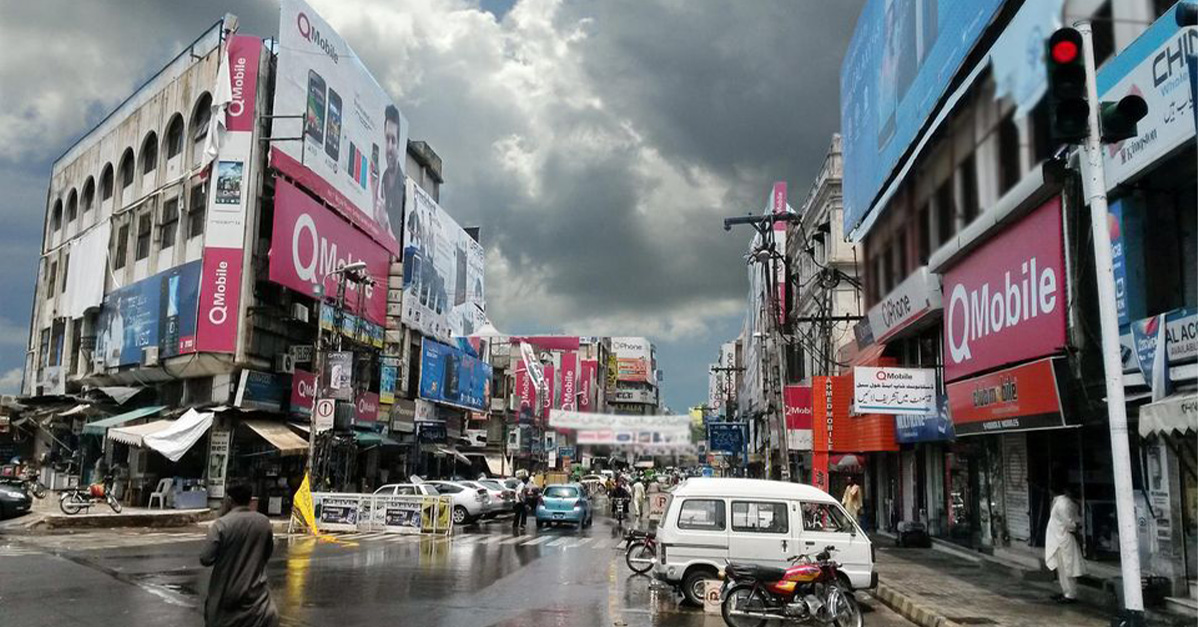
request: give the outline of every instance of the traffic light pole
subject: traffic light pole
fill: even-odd
[[[1104,366],[1115,491],[1125,613],[1121,625],[1143,625],[1143,604],[1137,530],[1134,508],[1131,462],[1114,278],[1111,243],[1108,234],[1108,203],[1100,137],[1099,110],[1091,25],[1088,21],[1080,21],[1074,25],[1082,36],[1087,98],[1090,104],[1088,116],[1089,131],[1084,143],[1084,153],[1094,249],[1101,332],[1101,346]]]

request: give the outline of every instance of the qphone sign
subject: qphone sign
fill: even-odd
[[[990,240],[945,274],[943,282],[945,379],[952,381],[983,370],[1055,353],[1065,346],[1067,296],[1060,197],[1055,197]]]

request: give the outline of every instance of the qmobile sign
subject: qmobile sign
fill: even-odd
[[[389,253],[381,246],[294,186],[282,179],[278,179],[276,185],[272,244],[269,269],[270,280],[310,296],[317,296],[317,286],[323,282],[323,293],[331,297],[337,294],[339,276],[326,276],[330,272],[351,263],[362,261],[366,263],[366,272],[378,285],[359,288],[364,290],[362,311],[358,311],[358,286],[346,281],[345,301],[347,308],[380,325],[385,323],[386,306],[384,285],[388,275]]]
[[[1061,205],[1059,197],[1051,200],[999,234],[945,274],[943,281],[945,378],[953,380],[987,369],[1054,353],[1065,345],[1066,301]]]

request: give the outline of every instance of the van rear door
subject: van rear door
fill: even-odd
[[[838,503],[829,501],[806,501],[801,504],[802,529],[799,536],[801,545],[799,550],[813,558],[828,545],[836,548],[831,557],[841,565],[841,569],[849,578],[854,588],[866,588],[870,586],[873,569],[870,541]]]

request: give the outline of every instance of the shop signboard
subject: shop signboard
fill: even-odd
[[[209,498],[223,498],[225,494],[227,463],[230,449],[231,431],[227,428],[214,426],[209,433],[209,440],[208,463],[206,482]]]
[[[234,401],[234,406],[242,409],[281,412],[284,404],[289,398],[291,386],[285,377],[271,373],[242,369]]]
[[[559,456],[563,458],[574,459],[576,458],[576,453],[577,451],[575,446],[560,446],[559,449]]]
[[[813,424],[812,390],[811,386],[797,385],[786,385],[783,390],[788,450],[808,451],[812,449],[813,436],[812,432]]]
[[[1193,361],[1198,358],[1198,309],[1190,308],[1181,308],[1168,311],[1165,316],[1166,352],[1167,362],[1170,366]],[[1124,373],[1139,371],[1139,364],[1133,334],[1129,325],[1120,339]],[[1143,325],[1146,320],[1140,320],[1135,323]]]
[[[398,398],[392,407],[390,413],[392,431],[410,433],[415,431],[415,417],[416,413],[415,406],[416,402],[424,402]]]
[[[1097,76],[1096,86],[1101,100],[1116,102],[1128,95],[1139,95],[1147,103],[1147,115],[1137,122],[1137,136],[1103,148],[1104,167],[1108,189],[1130,180],[1182,145],[1193,142],[1195,127],[1186,57],[1198,44],[1198,29],[1178,27],[1171,11],[1161,17],[1135,41],[1109,62],[1104,64]]]
[[[928,314],[941,309],[941,288],[939,275],[930,272],[926,266],[922,266],[901,283],[868,312],[868,327],[877,341],[884,342],[894,335],[922,319]]]
[[[745,448],[745,435],[747,428],[747,424],[742,422],[710,422],[707,427],[708,446],[710,451],[735,455],[743,453]]]
[[[301,139],[271,143],[271,165],[314,193],[390,253],[400,254],[399,241],[405,202],[407,120],[349,46],[327,22],[302,0],[282,0],[274,100],[274,136]]]
[[[226,59],[222,59],[221,80],[227,74],[229,82],[229,101],[224,111],[224,129],[216,161],[213,165],[214,175],[206,213],[199,294],[199,314],[196,351],[235,353],[241,308],[240,303],[246,215],[249,202],[256,192],[247,187],[254,178],[252,174],[255,123],[257,119],[256,98],[258,72],[263,42],[257,37],[235,35],[229,39]]]
[[[573,351],[563,352],[560,360],[561,397],[560,408],[567,410],[577,410],[578,376],[578,353]]]
[[[316,374],[297,369],[293,373],[289,408],[291,413],[303,416],[307,416],[311,414],[317,391],[317,379]]]
[[[653,390],[648,388],[620,388],[615,391],[614,400],[623,403],[652,404],[656,404],[656,396]]]
[[[651,372],[651,345],[647,339],[642,337],[611,337],[611,352],[615,355],[617,371],[615,379],[621,381],[654,382]]]
[[[936,373],[934,369],[882,367],[853,367],[854,395],[854,408],[859,413],[902,414],[911,414],[922,415],[936,411]]]
[[[197,309],[201,261],[196,261],[171,268],[142,280],[111,291],[105,294],[102,307],[96,323],[96,357],[106,368],[141,363],[143,349],[157,347],[159,360],[196,352]]]
[[[388,405],[395,403],[395,390],[398,371],[398,365],[395,358],[383,357],[380,366],[379,391],[379,402]]]
[[[293,359],[297,363],[313,363],[314,347],[310,344],[294,344],[288,349]]]
[[[945,2],[941,0],[869,0],[862,10],[840,69],[841,128],[844,159],[844,221],[846,234],[863,221],[881,187],[911,145],[999,9],[1005,4],[1000,0],[975,0],[971,2]]]
[[[989,433],[1024,431],[1060,427],[1066,425],[1058,384],[1066,365],[1062,358],[1047,358],[970,379],[949,384],[947,388],[949,411],[957,437]]]
[[[354,354],[349,351],[334,351],[326,354],[326,369],[325,378],[330,396],[335,399],[348,401],[353,400],[353,380]]]
[[[598,360],[582,360],[578,380],[578,387],[579,393],[577,409],[582,412],[590,412],[594,410],[596,401],[595,392],[597,380],[598,366]]]
[[[379,407],[379,395],[371,392],[362,392],[357,395],[355,402],[355,424],[372,424],[378,421]]]
[[[936,412],[924,414],[908,414],[895,416],[895,432],[896,440],[900,443],[909,443],[943,441],[952,441],[955,437],[952,422],[949,417],[947,399],[944,395],[938,395]]]
[[[486,362],[471,356],[455,347],[426,338],[422,342],[422,353],[419,386],[419,394],[421,398],[446,405],[485,412],[489,403],[492,366]]]
[[[1064,348],[1066,337],[1066,283],[1060,197],[1055,197],[983,244],[963,261],[948,269],[943,279],[945,299],[944,345],[945,379],[951,381],[985,370],[1052,354]]]
[[[420,443],[445,443],[447,439],[447,430],[445,422],[417,422],[417,438]]]
[[[472,336],[485,320],[481,310],[484,304],[484,252],[482,246],[439,206],[434,198],[410,180],[408,186],[412,201],[404,226],[404,270],[401,320],[405,325],[445,342],[451,342],[453,337]]]
[[[365,274],[374,279],[378,286],[362,285],[345,279],[344,301],[346,308],[377,324],[385,324],[386,304],[385,284],[391,257],[386,249],[366,236],[287,180],[276,179],[273,225],[274,236],[269,257],[269,280],[314,298],[337,296],[342,276],[331,273],[348,264],[362,262],[366,263]],[[359,289],[364,290],[363,305],[359,311]]]

